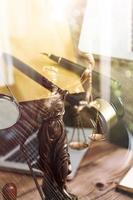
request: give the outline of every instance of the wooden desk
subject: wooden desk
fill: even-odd
[[[127,158],[127,150],[105,142],[98,142],[92,145],[92,149],[88,151],[80,166],[76,176],[73,180],[68,182],[68,186],[72,192],[78,195],[80,200],[116,200],[114,199],[121,200],[131,200],[133,197],[127,195],[127,194],[116,191],[116,185],[117,183],[131,165],[131,162],[126,165],[126,161],[125,158]],[[35,185],[31,177],[27,176],[10,173],[0,172],[0,187],[2,187],[5,183],[9,181],[13,181],[17,185],[18,191],[18,200],[31,200],[33,199],[40,200],[39,195],[35,187]]]

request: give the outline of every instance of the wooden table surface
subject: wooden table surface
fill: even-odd
[[[104,141],[94,143],[91,149],[87,151],[87,153],[81,163],[76,175],[74,179],[68,182],[68,187],[71,192],[78,195],[79,199],[84,200],[116,200],[114,199],[121,200],[129,200],[133,198],[133,196],[129,196],[128,194],[123,193],[116,190],[116,186],[118,182],[127,171],[132,164],[132,160],[128,161],[128,156],[130,155],[127,149],[120,148]],[[31,199],[41,200],[35,186],[34,182],[30,176],[20,175],[19,174],[3,172],[1,170],[0,175],[0,189],[6,182],[13,182],[17,185],[18,193],[18,200],[33,200]],[[39,180],[41,184],[41,180],[39,179]],[[1,195],[0,199],[2,199]]]

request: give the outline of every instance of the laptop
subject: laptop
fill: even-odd
[[[8,152],[3,156],[0,156],[0,169],[5,171],[16,172],[14,173],[30,174],[30,171],[26,161],[22,154],[22,153],[20,150],[20,146],[18,143],[12,150]],[[37,167],[33,167],[35,174],[39,176],[42,176],[43,174],[38,168],[36,165],[36,161],[37,161],[39,157],[38,150],[38,143],[37,132],[33,133],[28,139],[25,144],[28,160],[29,160],[32,166],[36,166]],[[70,156],[72,168],[72,171],[68,178],[69,180],[73,178],[75,176],[80,163],[84,156],[87,150],[87,148],[79,151],[70,148],[68,149]],[[67,127],[67,129],[69,137],[70,138],[72,134],[73,128],[69,127]],[[86,129],[86,134],[88,134],[89,128],[87,131]]]

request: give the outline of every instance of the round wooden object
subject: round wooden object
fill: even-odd
[[[3,197],[4,200],[17,200],[17,188],[15,184],[13,183],[8,183],[3,187],[2,191]]]

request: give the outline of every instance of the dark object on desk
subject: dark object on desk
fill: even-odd
[[[42,117],[43,118],[43,122],[40,129],[38,133],[39,149],[39,157],[40,155],[38,167],[41,169],[44,174],[44,178],[42,188],[47,200],[51,200],[52,199],[56,200],[60,199],[67,200],[77,199],[77,198],[69,194],[66,189],[66,180],[68,175],[71,171],[70,170],[70,161],[68,151],[66,135],[64,127],[63,116],[65,111],[64,108],[64,101],[65,95],[63,96],[59,96],[59,94],[55,94],[57,95],[51,99],[50,106],[46,107]],[[50,103],[48,102],[47,106]]]
[[[2,190],[3,200],[17,200],[17,188],[15,184],[13,183],[7,183],[3,188]]]

